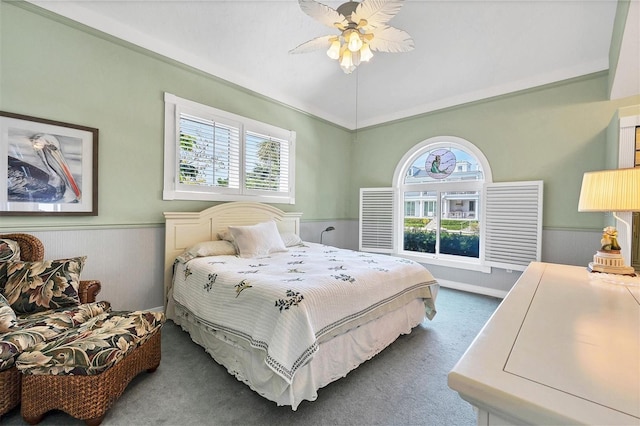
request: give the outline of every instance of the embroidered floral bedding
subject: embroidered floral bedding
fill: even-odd
[[[425,304],[425,316],[430,319],[435,315],[435,298],[437,284],[430,272],[417,263],[401,258],[334,248],[314,243],[306,243],[262,258],[242,258],[232,255],[201,257],[175,263],[173,298],[180,308],[198,322],[210,328],[247,341],[252,346],[266,351],[265,363],[290,384],[297,369],[311,359],[321,342],[396,309],[417,298],[423,299]]]

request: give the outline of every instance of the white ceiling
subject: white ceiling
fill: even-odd
[[[463,103],[608,69],[610,45],[617,2],[613,0],[447,0],[408,0],[389,24],[410,33],[415,42],[415,50],[407,53],[375,53],[375,57],[351,75],[344,74],[336,62],[329,59],[323,51],[292,55],[289,50],[312,38],[337,32],[315,21],[301,11],[296,0],[180,0],[97,1],[29,0],[34,4],[150,50],[164,55],[349,129],[360,128]],[[637,23],[630,50],[638,49]],[[342,2],[326,1],[327,5],[336,8]]]

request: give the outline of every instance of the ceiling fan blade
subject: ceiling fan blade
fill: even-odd
[[[364,0],[351,15],[351,20],[356,23],[359,23],[363,19],[367,21],[367,24],[363,27],[366,31],[371,28],[379,27],[384,25],[398,13],[403,4],[403,0]]]
[[[328,35],[315,38],[304,43],[289,51],[290,54],[308,53],[309,52],[321,49],[327,50],[330,46],[332,41],[338,37],[334,35]]]
[[[332,8],[321,3],[311,0],[299,0],[299,3],[301,10],[314,19],[329,27],[334,28],[338,27],[339,29],[345,29],[348,23],[345,17]]]
[[[414,42],[410,35],[404,31],[390,26],[382,26],[372,30],[373,37],[369,43],[370,49],[382,52],[389,52],[394,53],[407,52],[414,49]]]

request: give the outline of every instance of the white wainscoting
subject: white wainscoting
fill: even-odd
[[[357,250],[358,246],[358,233],[359,225],[357,220],[340,220],[328,221],[306,222],[301,220],[300,229],[300,236],[304,241],[315,242],[319,243],[322,231],[332,225],[336,230],[325,232],[322,238],[322,243],[337,247]]]
[[[593,256],[601,246],[600,241],[602,237],[601,230],[557,230],[543,230],[542,245],[542,262],[563,264],[581,266],[587,266],[589,262],[593,262]]]
[[[133,228],[30,231],[0,229],[1,233],[16,232],[26,232],[36,236],[42,240],[46,249],[45,258],[55,259],[86,255],[87,261],[82,275],[83,279],[97,279],[103,282],[99,300],[109,300],[115,310],[160,309],[164,304],[162,299],[163,287],[164,225]],[[542,261],[547,262],[586,266],[599,246],[600,231],[543,230]],[[447,268],[434,268],[434,275],[442,281],[443,286],[500,297],[508,291],[520,274],[508,274],[500,270],[491,275],[478,273],[461,274]],[[321,232],[329,226],[335,226],[335,230],[324,234],[323,243],[343,248],[356,249],[358,244],[358,220],[339,220],[334,221],[301,222],[301,238],[306,241],[319,242]]]
[[[154,227],[107,229],[59,230],[45,231],[24,231],[41,239],[45,247],[45,259],[56,259],[87,255],[87,260],[81,276],[84,279],[96,279],[101,281],[102,289],[97,299],[110,301],[114,310],[127,310],[150,309],[163,306],[163,278],[164,226],[159,225]]]

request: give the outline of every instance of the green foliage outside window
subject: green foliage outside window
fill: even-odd
[[[473,228],[474,224],[477,225],[477,221],[461,220],[452,220],[442,219],[441,224],[442,228],[451,231],[458,231]]]
[[[182,158],[180,161],[180,182],[182,183],[195,182],[197,178],[198,174],[198,169],[194,166]],[[182,133],[180,133],[180,149],[189,152],[193,152],[197,143],[196,137]]]
[[[404,221],[404,225],[405,229],[408,228],[423,228],[432,221],[430,220],[432,219],[424,218],[405,218]]]
[[[278,141],[266,140],[260,143],[258,153],[257,151],[258,162],[252,171],[247,173],[246,180],[246,186],[250,189],[258,189],[263,190],[278,191],[280,183],[280,144]]]
[[[441,231],[440,238],[440,253],[461,256],[479,258],[479,235],[456,233]],[[404,236],[404,250],[425,253],[435,253],[436,237],[436,233],[431,231],[405,231]]]

